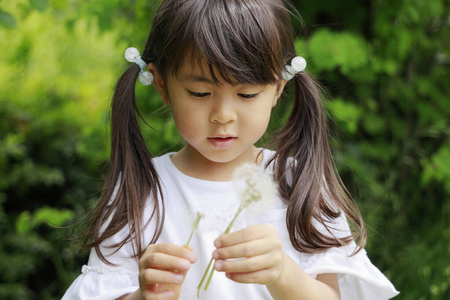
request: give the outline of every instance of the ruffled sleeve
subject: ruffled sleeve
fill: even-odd
[[[333,248],[323,253],[312,255],[306,264],[304,271],[311,276],[315,278],[318,274],[331,273],[337,273],[342,300],[376,300],[389,299],[399,294],[391,282],[371,263],[364,249],[353,256],[350,256],[355,246],[345,246],[347,247]]]
[[[63,296],[62,300],[109,300],[116,299],[124,295],[135,292],[139,287],[138,277],[139,273],[138,261],[133,256],[133,250],[130,243],[125,244],[119,249],[110,247],[125,237],[126,232],[125,228],[112,237],[104,241],[101,246],[101,250],[104,255],[112,265],[107,264],[100,259],[94,249],[91,250],[88,263],[82,267],[81,273],[75,280]]]
[[[137,280],[139,274],[120,268],[104,268],[97,266],[90,266],[86,265],[82,267],[82,273],[72,284],[66,292],[62,299],[63,300],[85,300],[89,299],[96,300],[109,300],[116,299],[124,295],[135,292],[139,287]]]
[[[354,242],[347,246],[332,248],[322,253],[309,255],[303,266],[304,271],[311,276],[315,278],[318,274],[331,273],[337,274],[340,291],[342,300],[383,300],[392,298],[399,294],[393,285],[375,265],[369,259],[365,250],[361,249],[357,254],[352,255],[357,246]],[[337,237],[347,236],[350,231],[345,215],[341,213],[341,216],[332,222],[332,230],[327,232]],[[325,229],[318,225],[318,229],[325,233]]]

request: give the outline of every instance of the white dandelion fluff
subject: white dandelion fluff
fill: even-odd
[[[224,233],[229,233],[237,217],[248,207],[254,203],[272,201],[274,197],[276,189],[276,185],[273,179],[273,173],[253,163],[246,163],[236,169],[233,175],[233,179],[236,184],[236,189],[241,201],[239,206],[234,216],[230,222]],[[213,264],[214,260],[212,257],[199,284],[197,293],[197,297],[199,297],[201,288],[209,272],[209,276],[206,282],[204,289],[206,291],[211,281],[214,271]]]

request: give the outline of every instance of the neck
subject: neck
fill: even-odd
[[[244,163],[249,162],[255,162],[259,165],[262,161],[262,155],[257,155],[261,152],[255,146],[249,153],[245,153],[232,161],[224,162],[217,162],[209,160],[203,156],[193,148],[187,145],[171,157],[171,159],[175,166],[183,173],[191,177],[204,180],[213,181],[231,181],[235,169]]]

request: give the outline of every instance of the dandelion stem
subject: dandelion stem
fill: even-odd
[[[204,281],[205,280],[210,268],[211,268],[212,264],[214,260],[212,257],[209,263],[201,280],[198,286],[197,297],[198,299],[200,295],[200,290],[202,285]],[[205,289],[206,291],[206,288]]]
[[[210,274],[204,288],[205,292],[206,291],[212,279],[213,274],[215,270],[214,267],[212,267],[210,273]]]
[[[226,229],[224,233],[224,234],[228,234],[230,231],[234,223],[234,222],[237,218],[244,208],[243,206],[240,206],[236,213],[235,214],[233,218]]]
[[[199,298],[200,290],[203,283],[206,278],[207,274],[209,273],[208,279],[206,282],[204,289],[206,291],[212,279],[215,270],[212,266],[214,260],[212,257],[207,267],[200,283],[198,287],[197,297]],[[224,233],[224,234],[228,234],[230,231],[235,221],[239,215],[245,207],[246,206],[241,205],[236,212],[233,218],[230,222]],[[210,269],[211,267],[211,271],[209,271]]]
[[[198,226],[200,221],[203,217],[204,216],[203,213],[199,213],[201,212],[197,213],[197,217],[193,224],[193,228],[187,242],[184,246],[186,248],[190,247],[189,246],[189,244]],[[172,285],[173,284],[168,284],[167,289],[170,289]],[[179,272],[177,271],[179,270],[174,270],[175,273]]]
[[[194,228],[191,232],[191,233],[187,242],[184,247],[187,248],[188,248],[190,242],[194,234],[196,229]]]

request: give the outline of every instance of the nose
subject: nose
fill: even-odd
[[[228,101],[225,99],[222,99],[215,101],[211,110],[210,115],[210,121],[213,123],[224,124],[231,123],[235,121],[236,121],[237,115],[234,107],[233,106],[232,101]]]

